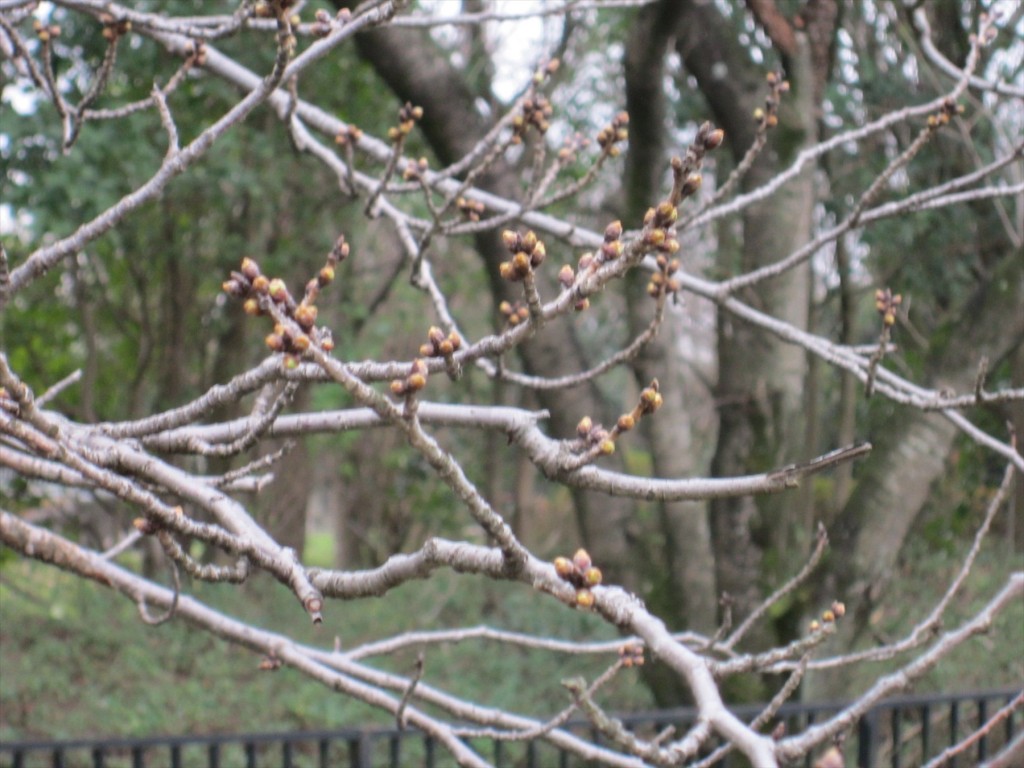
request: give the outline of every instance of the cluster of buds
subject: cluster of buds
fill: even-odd
[[[444,333],[439,327],[431,327],[428,332],[428,342],[420,346],[419,353],[422,357],[438,357],[450,359],[454,353],[460,349],[462,342],[460,335],[453,330],[446,337]]]
[[[611,123],[600,130],[597,136],[597,141],[603,153],[611,157],[617,156],[621,151],[618,145],[628,140],[628,130],[629,116],[627,112],[621,110],[613,119]]]
[[[577,425],[577,435],[589,449],[601,455],[609,455],[615,452],[615,442],[620,435],[633,429],[640,419],[657,411],[663,403],[658,380],[654,378],[650,384],[641,391],[638,402],[630,412],[620,415],[612,429],[608,430],[593,422],[589,416],[584,417]]]
[[[623,255],[623,222],[616,220],[604,227],[604,242],[601,243],[601,247],[597,254],[597,262],[602,264],[606,261],[613,261]]]
[[[953,117],[963,113],[964,109],[963,105],[956,103],[953,99],[947,98],[944,101],[938,112],[929,116],[927,120],[927,124],[929,128],[934,130],[942,127],[948,124]]]
[[[351,18],[351,10],[347,8],[343,8],[332,18],[328,11],[321,9],[317,10],[315,14],[315,20],[310,29],[313,36],[318,37],[325,37],[330,33],[335,23],[342,26],[348,23]]]
[[[897,310],[902,302],[902,298],[901,294],[893,294],[889,288],[875,290],[875,306],[881,317],[886,328],[892,327],[895,323]]]
[[[338,131],[335,137],[335,143],[340,146],[353,146],[359,142],[363,134],[362,130],[352,124],[349,124]]]
[[[407,163],[403,171],[403,179],[407,181],[419,180],[429,167],[428,161],[426,157],[422,157],[415,161],[410,159]]]
[[[526,321],[529,316],[529,311],[528,307],[517,301],[514,305],[507,301],[502,301],[498,308],[501,315],[505,317],[506,321],[509,326],[516,326]]]
[[[562,266],[558,274],[558,280],[563,289],[567,290],[572,287],[575,282],[576,275],[573,268],[567,264]],[[588,308],[590,304],[588,297],[581,297],[576,299],[574,306],[575,311],[580,312]],[[593,264],[593,254],[588,253],[583,255],[580,260],[581,269],[588,268]]]
[[[648,209],[644,217],[643,241],[645,245],[654,249],[660,253],[671,255],[679,250],[679,243],[675,236],[674,226],[678,218],[678,208],[669,200],[664,200],[657,207]],[[693,181],[696,185],[695,189],[700,187],[700,174],[691,174],[684,183],[684,196],[687,183]]]
[[[456,206],[462,215],[471,222],[476,222],[480,221],[485,210],[485,205],[481,202],[464,198],[459,196],[456,201]]]
[[[38,19],[33,20],[33,29],[39,40],[45,43],[60,36],[62,31],[60,25],[47,25]],[[103,37],[106,37],[105,32]]]
[[[564,557],[556,557],[553,563],[558,576],[576,588],[576,606],[583,608],[589,608],[593,606],[595,599],[591,589],[601,584],[603,576],[600,570],[592,564],[591,558],[585,549],[579,548],[571,559]]]
[[[770,72],[765,76],[769,86],[769,91],[765,99],[765,105],[754,110],[753,116],[759,130],[775,127],[778,123],[778,108],[783,94],[789,91],[790,85],[788,81],[784,79],[780,73]]]
[[[833,601],[830,607],[822,612],[821,620],[812,620],[809,627],[811,632],[816,632],[822,629],[822,625],[833,625],[836,621],[844,616],[846,611],[845,603],[838,601]]]
[[[663,253],[658,253],[656,260],[658,272],[653,273],[646,287],[647,292],[652,298],[659,299],[663,296],[676,293],[680,287],[678,280],[671,276],[681,267],[678,259],[669,257]]]
[[[424,360],[418,358],[413,360],[410,366],[409,374],[403,379],[396,379],[391,382],[390,387],[391,392],[397,397],[409,397],[421,390],[426,386],[428,373],[428,367]]]
[[[644,649],[642,645],[637,643],[627,643],[620,647],[619,652],[620,661],[624,667],[629,668],[643,666],[644,662]]]
[[[261,671],[275,671],[283,666],[283,661],[275,655],[271,654],[262,657],[258,665],[258,669]]]
[[[297,329],[290,324],[276,322],[272,333],[265,338],[265,345],[274,353],[283,353],[283,366],[290,370],[298,367],[299,357],[309,349],[315,339],[323,350],[329,352],[334,348],[333,340],[328,330],[316,328],[318,310],[315,303],[320,291],[335,279],[337,264],[348,257],[350,249],[343,236],[339,236],[317,276],[307,282],[303,298],[296,303],[282,279],[265,276],[256,261],[249,257],[243,258],[239,271],[233,271],[230,278],[221,285],[226,294],[243,300],[243,309],[248,315],[257,316],[264,314],[268,303],[272,303],[285,317],[294,321]]]
[[[594,423],[590,416],[584,416],[578,423],[576,429],[577,435],[584,443],[587,448],[595,450],[598,454],[609,455],[615,452],[615,442],[611,432],[598,423]]]
[[[98,17],[103,27],[102,34],[103,38],[110,42],[114,42],[131,31],[132,25],[130,20],[124,19],[117,19],[112,15],[108,13],[103,13]]]
[[[553,109],[548,99],[541,94],[536,93],[524,99],[521,112],[513,118],[512,126],[513,132],[511,140],[513,144],[519,144],[526,136],[530,128],[533,127],[542,135],[546,133],[550,126],[549,119],[553,113]]]
[[[524,235],[511,230],[505,230],[502,234],[502,239],[506,247],[512,255],[512,260],[499,264],[499,270],[502,278],[514,282],[523,280],[542,264],[546,256],[546,248],[533,231],[529,231]]]
[[[301,20],[298,15],[289,15],[288,11],[296,4],[297,0],[258,0],[253,7],[253,15],[258,18],[271,18],[288,19],[289,23],[293,26],[299,25]]]
[[[162,527],[155,521],[151,519],[143,517],[135,517],[132,522],[133,527],[141,534],[147,536],[155,535]]]
[[[589,146],[590,140],[578,132],[565,140],[557,155],[559,162],[565,165],[575,160],[578,152]]]
[[[388,133],[388,137],[393,143],[403,139],[410,134],[416,122],[422,119],[424,113],[422,107],[418,106],[414,106],[407,101],[399,111],[399,125],[389,128]]]
[[[192,66],[201,67],[205,66],[207,59],[207,47],[205,41],[199,40],[186,42],[184,50],[186,57],[191,63]]]
[[[663,404],[663,398],[660,392],[660,386],[657,379],[652,379],[651,383],[641,391],[638,402],[630,412],[621,415],[610,434],[612,440],[616,439],[619,435],[632,429],[640,419],[657,411]]]

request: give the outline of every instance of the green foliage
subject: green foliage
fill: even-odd
[[[4,649],[4,674],[0,676],[0,739],[248,732],[390,724],[382,713],[339,695],[285,667],[275,672],[258,671],[259,656],[191,628],[180,618],[154,628],[141,622],[132,603],[109,591],[38,564],[20,562],[4,568],[0,591],[0,642]],[[327,604],[325,626],[313,629],[287,590],[260,576],[242,588],[201,584],[189,586],[198,599],[256,625],[293,634],[297,641],[330,647],[336,634],[345,647],[408,630],[464,626],[467,616],[481,617],[489,625],[565,639],[614,639],[614,632],[598,619],[512,584],[494,584],[442,574],[434,580],[402,586],[386,599]],[[568,701],[559,680],[580,673],[592,679],[616,659],[616,654],[566,657],[472,640],[427,648],[425,681],[495,706],[516,710],[554,713]],[[602,694],[619,709],[650,707],[649,698],[635,675],[624,673]],[[418,648],[379,661],[379,667],[408,674]],[[521,680],[538,680],[536,687],[524,691]]]

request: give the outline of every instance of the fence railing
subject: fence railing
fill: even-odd
[[[453,759],[431,737],[415,729],[367,729],[182,737],[83,739],[54,742],[26,741],[0,743],[0,766],[18,768],[321,768],[404,768],[408,766],[443,768],[454,765]],[[985,724],[991,716],[1022,693],[1019,687],[965,693],[904,696],[883,702],[864,715],[845,740],[846,764],[867,768],[919,766]],[[574,768],[588,763],[542,740],[527,743],[477,740],[470,743],[497,766],[505,768]],[[946,765],[973,766],[1002,749],[1024,726],[1024,715],[1017,710]],[[680,734],[695,722],[696,712],[690,707],[624,715],[620,719],[638,735],[652,737],[671,725]],[[795,733],[840,711],[842,703],[793,703],[784,704],[774,721],[785,720],[788,733]],[[600,742],[599,735],[588,722],[569,722],[564,728]],[[755,704],[734,708],[738,717],[752,719],[762,709]],[[719,765],[742,765],[741,759],[728,756]]]

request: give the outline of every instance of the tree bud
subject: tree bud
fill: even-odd
[[[584,548],[579,548],[574,554],[573,559],[573,563],[575,567],[581,574],[592,566],[592,560],[588,552]]]

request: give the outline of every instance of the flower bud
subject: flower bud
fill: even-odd
[[[302,303],[295,309],[295,320],[303,329],[308,330],[314,325],[317,318],[318,311],[316,306],[311,304]]]
[[[258,264],[252,259],[248,257],[244,257],[241,263],[240,270],[245,277],[251,281],[261,274]]]
[[[559,577],[565,580],[570,580],[575,571],[572,561],[565,557],[560,556],[555,558],[554,563],[555,570]]]
[[[562,266],[558,274],[559,283],[565,288],[571,287],[575,279],[574,271],[570,265],[567,264]]]
[[[579,572],[583,573],[592,566],[592,561],[588,552],[584,548],[580,548],[573,554],[573,563],[575,567]]]
[[[705,137],[704,146],[706,150],[713,150],[718,148],[724,141],[725,133],[723,129],[719,128],[712,131]]]
[[[274,301],[279,303],[284,301],[287,296],[287,289],[284,281],[276,277],[275,279],[271,280],[268,286],[268,292],[270,296]]]
[[[593,593],[589,589],[583,588],[577,589],[576,598],[576,603],[579,608],[589,609],[594,605],[595,601]]]

